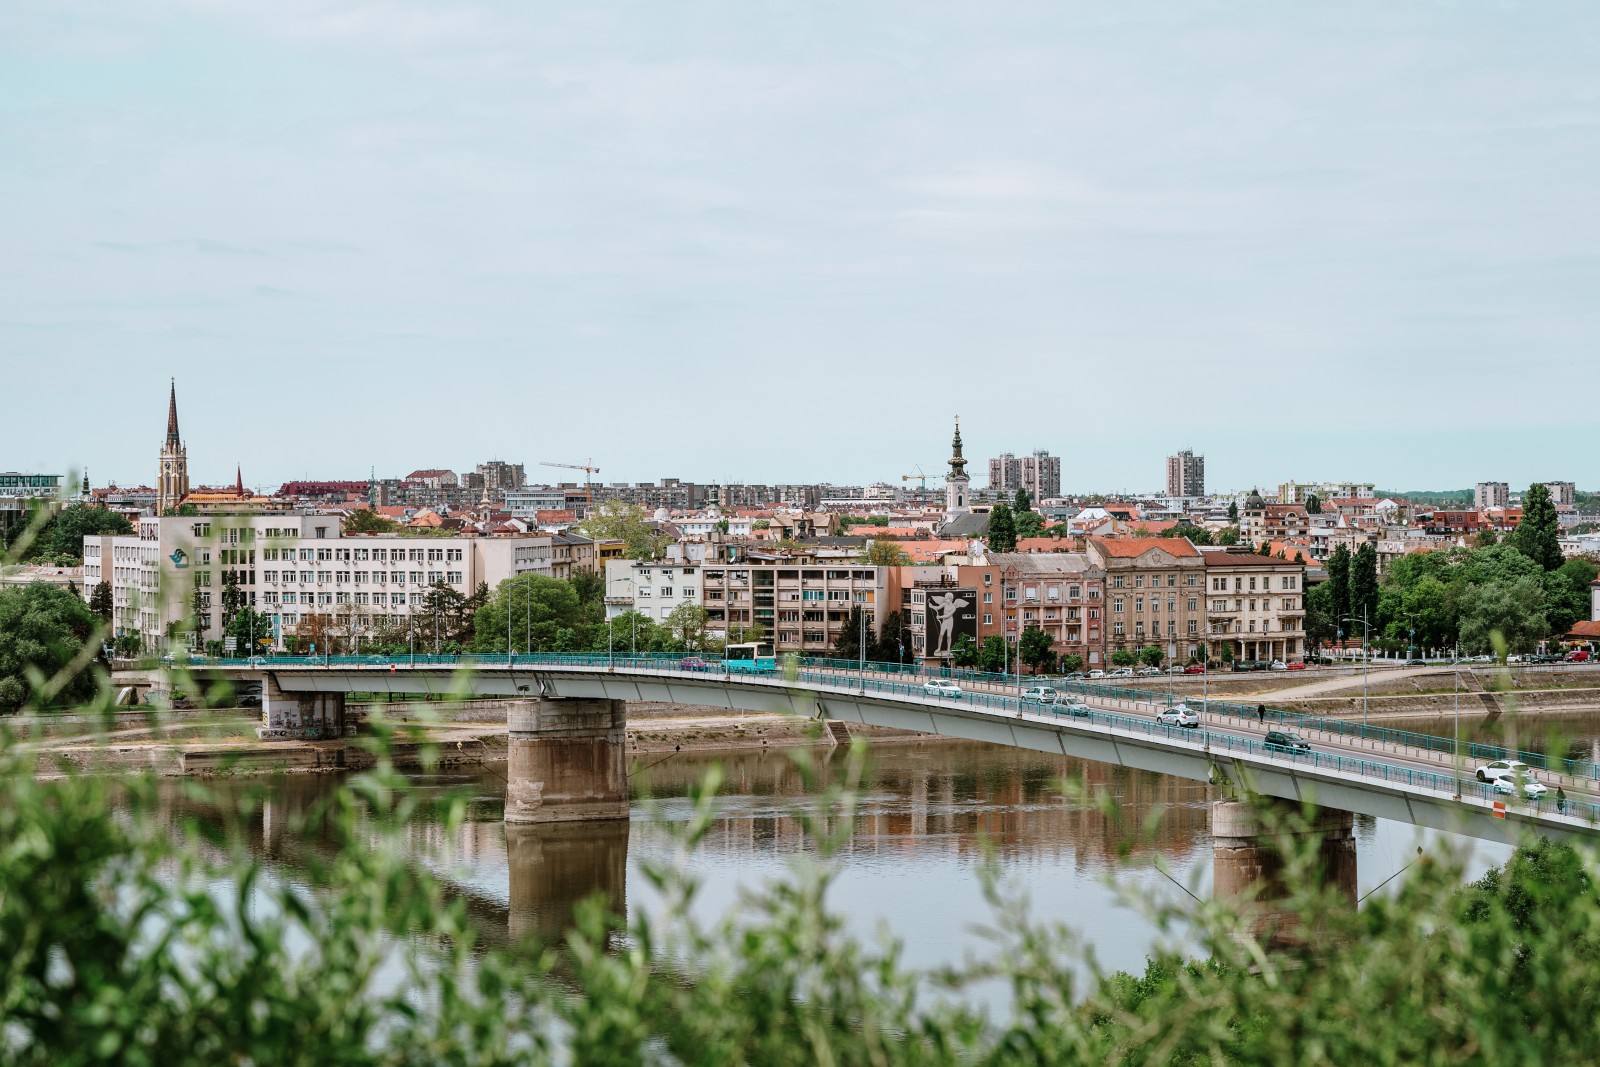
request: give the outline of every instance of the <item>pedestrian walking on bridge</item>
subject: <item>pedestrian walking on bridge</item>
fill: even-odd
[[[1264,726],[1266,711],[1264,704],[1258,704],[1257,714],[1258,712],[1258,722]]]

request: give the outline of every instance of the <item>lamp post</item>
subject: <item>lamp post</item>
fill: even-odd
[[[614,618],[609,615],[607,619],[608,631],[608,670],[614,670],[613,631]]]
[[[1367,610],[1363,606],[1363,613],[1359,621],[1363,624],[1363,646],[1362,650],[1363,666],[1363,726],[1368,724],[1368,681],[1370,669],[1370,650],[1368,646],[1370,641],[1369,621],[1367,617]],[[1340,621],[1353,623],[1359,620],[1352,616],[1345,616]]]

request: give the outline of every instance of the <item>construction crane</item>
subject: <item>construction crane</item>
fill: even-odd
[[[920,484],[920,491],[922,495],[926,495],[928,476],[918,463],[916,474],[906,474],[901,476],[903,482],[914,480],[919,480]]]
[[[585,472],[585,516],[587,517],[592,508],[591,476],[600,472],[600,468],[592,465],[592,458],[582,464],[541,461],[542,466],[581,470]]]

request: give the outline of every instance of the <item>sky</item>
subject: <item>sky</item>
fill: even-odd
[[[1555,479],[1598,485],[1594,393],[1600,350],[1600,5],[1584,2],[1250,2],[1243,0],[838,3],[833,0],[592,0],[584,3],[387,0],[6,0],[0,27],[0,471],[88,467],[95,482],[153,483],[170,378],[176,378],[192,481],[270,486],[291,478],[357,478],[505,458],[559,480],[541,461],[594,462],[601,480],[870,481],[943,470],[957,413],[970,459],[1043,448],[1061,456],[1065,491],[1156,490],[1169,452],[1203,452],[1212,489],[1348,478],[1404,490]]]

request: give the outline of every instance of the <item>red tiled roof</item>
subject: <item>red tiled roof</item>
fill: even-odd
[[[1093,537],[1090,542],[1105,556],[1119,558],[1136,558],[1153,549],[1160,549],[1176,557],[1195,557],[1199,555],[1198,551],[1186,538],[1113,538]]]
[[[1580,621],[1575,623],[1565,636],[1569,638],[1574,638],[1584,640],[1593,640],[1600,639],[1600,621]]]

